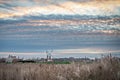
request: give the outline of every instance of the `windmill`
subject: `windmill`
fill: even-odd
[[[52,55],[50,54],[54,51],[52,50],[47,50],[46,53],[47,57],[47,61],[50,62],[54,61],[52,59]]]

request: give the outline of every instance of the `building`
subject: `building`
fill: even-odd
[[[47,57],[47,62],[52,62],[53,61],[52,58],[52,54],[51,56],[52,51],[46,51]]]
[[[16,56],[9,55],[6,59],[6,63],[12,63],[17,59]]]

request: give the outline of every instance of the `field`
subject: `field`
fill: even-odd
[[[95,61],[91,63],[87,63],[85,62],[81,64],[82,63],[74,63],[74,62],[70,64],[47,64],[31,63],[23,63],[7,64],[0,64],[0,80],[120,80],[120,60],[116,58],[112,58],[106,57],[98,61]]]

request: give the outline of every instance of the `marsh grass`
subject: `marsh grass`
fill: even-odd
[[[90,64],[85,63],[85,64],[76,63],[66,64],[46,64],[30,63],[25,63],[7,64],[0,64],[0,80],[120,80],[120,63],[119,59],[106,57],[104,58],[103,58],[99,61],[90,63]]]

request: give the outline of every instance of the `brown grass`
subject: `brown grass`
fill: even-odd
[[[0,64],[0,80],[120,80],[120,63],[118,59],[106,57],[106,58],[101,59],[99,62],[95,62],[88,64],[73,63],[71,64],[45,64],[29,63],[8,64]]]

